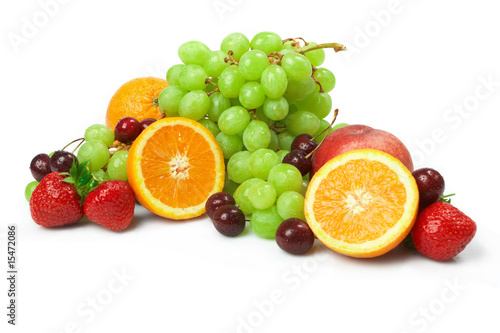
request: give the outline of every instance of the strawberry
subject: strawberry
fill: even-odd
[[[472,239],[476,232],[476,223],[462,212],[450,204],[445,202],[437,202],[427,207],[418,215],[417,220],[411,232],[413,242],[417,250],[424,255],[434,260],[443,261],[451,259],[461,252]]]
[[[66,178],[65,175],[53,172],[45,176],[33,192],[30,201],[30,209],[33,220],[38,224],[47,227],[56,227],[75,223],[79,221],[84,215],[82,206],[80,204],[81,199],[73,185],[62,180]]]
[[[126,229],[132,221],[135,207],[135,196],[133,190],[127,182],[120,180],[113,180],[111,181],[105,181],[87,195],[84,204],[84,212],[88,219],[103,226],[108,229],[115,231],[121,231]]]

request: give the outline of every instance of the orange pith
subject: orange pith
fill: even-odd
[[[224,165],[222,153],[213,136],[207,129],[197,122],[183,118],[165,118],[152,124],[136,139],[130,151],[127,165],[130,183],[136,194],[137,198],[141,204],[154,213],[172,219],[184,219],[202,215],[205,211],[204,205],[207,199],[211,194],[222,190],[224,181]]]
[[[355,257],[373,257],[388,252],[404,239],[414,223],[418,206],[418,190],[411,174],[405,166],[399,161],[387,154],[376,150],[366,149],[346,153],[333,159],[323,166],[313,178],[306,194],[305,208],[307,221],[316,235],[324,244],[338,252]]]

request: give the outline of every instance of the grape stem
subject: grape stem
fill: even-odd
[[[307,52],[317,50],[319,49],[332,48],[335,52],[344,51],[346,50],[346,47],[344,45],[337,43],[324,43],[322,44],[318,44],[311,47],[305,50],[302,49],[296,50],[293,51],[302,54],[306,53]]]
[[[295,43],[295,45],[292,44],[293,47],[300,47],[300,43],[296,41],[298,40],[302,40],[304,42],[304,46],[307,46],[309,44],[304,38],[300,37],[295,37],[297,38],[289,38],[282,40],[282,44],[287,43],[285,42],[291,41]]]
[[[314,77],[314,74],[317,69],[318,68],[315,68],[312,64],[312,72],[311,76],[314,81],[320,88],[319,93],[324,93],[324,91],[321,84],[317,79],[318,78]]]
[[[337,108],[334,112],[334,117],[332,121],[328,127],[326,128],[320,133],[313,138],[312,139],[312,140],[317,138],[318,136],[322,134],[326,131],[332,127],[335,122],[338,115],[339,110]],[[306,156],[306,158],[310,158],[314,153],[321,145],[324,141],[324,139],[315,149]]]
[[[223,60],[226,62],[227,62],[231,61],[234,64],[238,65],[239,62],[234,59],[233,56],[233,52],[234,51],[230,50],[228,52],[229,57],[227,57]]]

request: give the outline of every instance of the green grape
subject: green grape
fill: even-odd
[[[293,51],[298,49],[298,48],[297,44],[293,41],[288,41],[284,43],[283,42],[282,49],[291,50]]]
[[[241,88],[239,94],[239,99],[241,103],[245,108],[250,109],[255,109],[259,107],[264,103],[265,99],[265,95],[259,83],[251,81],[244,84]]]
[[[222,40],[220,49],[227,55],[229,51],[233,51],[232,57],[237,61],[239,61],[242,55],[248,51],[250,46],[250,43],[247,37],[241,33],[231,33]]]
[[[236,203],[245,215],[250,215],[255,211],[255,207],[251,203],[248,198],[248,193],[251,186],[258,182],[264,182],[263,180],[256,178],[252,178],[245,181],[240,185],[238,187],[234,193],[234,198]]]
[[[180,101],[178,111],[180,116],[183,117],[198,121],[205,117],[209,109],[210,105],[210,99],[203,90],[194,90],[187,93]]]
[[[279,214],[276,205],[275,205],[263,210],[255,210],[250,220],[250,224],[253,231],[260,237],[268,239],[274,239],[276,234],[277,229],[283,220]]]
[[[263,149],[259,149],[252,153],[249,162],[249,168],[252,174],[255,178],[259,178],[265,180],[267,180],[270,170],[276,165],[280,163],[279,158],[275,152],[271,150],[266,148],[261,148]]]
[[[287,191],[292,191],[299,192],[302,187],[302,176],[300,172],[296,167],[289,164],[278,164],[272,168],[269,174],[268,178],[268,182],[272,184],[275,188],[278,196]]]
[[[324,49],[316,49],[318,50],[309,51],[305,53],[305,55],[310,61],[313,66],[317,67],[323,64],[323,63],[325,59],[325,53]],[[302,47],[302,50],[306,50],[312,47],[317,45],[317,43],[311,42],[306,46]]]
[[[239,102],[239,98],[232,98],[228,99],[230,100],[230,106],[239,106],[243,107],[240,101]]]
[[[275,120],[280,120],[284,119],[287,115],[289,110],[289,105],[287,101],[284,97],[277,98],[279,99],[274,99],[266,98],[263,105],[263,111],[266,116],[270,119]]]
[[[219,78],[219,82],[218,84],[220,91],[225,97],[230,98],[234,98],[238,97],[241,87],[245,84],[246,80],[243,77],[239,72],[238,66],[229,66],[222,72]]]
[[[216,78],[211,78],[210,81],[211,83],[215,83],[213,84],[207,84],[204,90],[205,92],[209,93],[215,90],[219,86],[217,85],[213,85],[218,83],[218,79]]]
[[[187,65],[192,64],[203,66],[206,57],[210,51],[210,50],[206,45],[201,42],[197,41],[189,41],[184,43],[179,47],[178,52],[179,57],[183,63]],[[187,88],[185,89],[192,90]]]
[[[180,86],[185,89],[189,91],[198,90],[204,90],[206,87],[206,80],[208,76],[204,68],[198,65],[192,64],[191,65],[187,65],[181,70],[179,74],[179,78]]]
[[[99,169],[92,172],[92,174],[96,180],[100,183],[111,180],[110,177],[107,172],[106,173],[103,169]]]
[[[287,88],[288,82],[287,75],[284,69],[277,65],[271,65],[266,68],[262,73],[261,80],[261,85],[263,90],[267,97],[275,99],[281,97],[285,92]]]
[[[300,191],[300,195],[301,194],[305,197],[307,190],[307,189],[309,185],[309,180],[303,179],[302,182],[302,187]]]
[[[121,180],[126,181],[128,180],[127,171],[127,161],[129,152],[122,150],[116,152],[109,161],[107,168],[107,173],[111,180]]]
[[[222,151],[223,155],[225,159],[229,159],[236,153],[243,149],[243,143],[242,139],[238,134],[232,135],[228,135],[222,132],[221,132],[215,137]]]
[[[215,138],[220,132],[218,125],[216,123],[209,119],[202,119],[198,121],[198,122],[208,129],[212,134]]]
[[[171,85],[165,88],[161,91],[159,95],[158,100],[160,107],[163,111],[167,117],[174,117],[178,116],[179,109],[179,105],[182,99],[186,95],[187,91],[180,86]]]
[[[238,106],[234,106],[229,108],[222,112],[219,118],[218,123],[221,132],[230,135],[236,134],[243,131],[250,122],[250,116],[248,112],[245,108]]]
[[[186,66],[183,64],[177,64],[170,67],[167,72],[166,77],[168,84],[171,86],[175,85],[176,86],[180,86],[179,77],[180,71]]]
[[[241,58],[239,62],[239,69],[242,76],[247,80],[256,80],[260,79],[263,72],[269,65],[269,60],[267,56],[263,51],[257,50],[252,50],[245,53]]]
[[[262,121],[268,125],[269,128],[273,123],[273,120],[270,119],[264,114],[263,107],[262,105],[261,107],[259,107],[255,110],[255,114],[258,120]]]
[[[110,158],[110,154],[107,146],[103,142],[95,140],[91,140],[85,142],[79,149],[77,154],[77,158],[80,164],[86,161],[90,161],[92,171],[100,169],[104,167]]]
[[[288,77],[293,80],[298,81],[302,81],[306,79],[311,76],[312,72],[312,67],[311,63],[308,58],[302,55],[297,53],[292,52],[284,55],[281,61],[281,66],[286,72]]]
[[[287,100],[287,101],[289,104],[289,109],[288,114],[291,114],[297,111],[298,111],[298,107],[297,107],[296,103],[289,103],[291,102]]]
[[[333,128],[328,128],[330,127],[330,123],[327,121],[323,119],[321,119],[320,122],[320,126],[318,130],[314,135],[315,139],[319,144],[325,137],[327,135],[333,131]]]
[[[231,107],[230,100],[222,95],[222,93],[218,92],[216,92],[210,95],[210,106],[208,111],[208,115],[209,119],[217,123],[221,113],[227,109]]]
[[[277,134],[272,130],[270,131],[271,135],[271,140],[267,148],[275,152],[278,151],[279,147],[279,144]]]
[[[279,134],[278,135],[278,139],[279,147],[281,150],[285,150],[290,151],[291,149],[291,145],[293,141],[295,138],[295,136],[288,132],[284,132]]]
[[[280,160],[280,163],[282,163],[283,159],[290,151],[291,150],[283,150],[285,149],[277,151],[277,154]]]
[[[27,201],[29,202],[33,192],[39,183],[38,181],[33,181],[29,183],[28,183],[25,189],[25,190],[24,194]]]
[[[214,78],[219,77],[223,70],[228,66],[228,62],[225,61],[227,54],[221,51],[211,51],[206,57],[204,63],[203,67],[204,67],[208,76]]]
[[[110,128],[104,125],[100,124],[94,124],[87,128],[84,135],[85,140],[88,141],[93,140],[97,140],[102,142],[107,146],[111,146],[115,140],[114,133]]]
[[[278,52],[282,47],[282,41],[281,37],[277,34],[272,32],[269,32],[261,32],[255,35],[252,39],[251,44],[251,48],[255,50],[259,50],[263,51],[266,55],[274,52]]]
[[[248,198],[251,203],[253,207],[260,210],[270,208],[276,201],[276,191],[270,183],[266,182],[257,182],[249,188],[248,194]]]
[[[314,93],[304,100],[295,102],[299,110],[309,111],[317,115],[320,119],[328,116],[332,108],[332,103],[331,96],[327,93]]]
[[[222,192],[228,193],[232,195],[233,195],[239,185],[240,184],[238,184],[231,180],[226,178],[224,186]]]
[[[245,151],[241,151],[234,154],[229,160],[227,164],[227,172],[228,178],[236,183],[240,184],[249,179],[253,177],[253,176],[250,170],[249,163],[252,153]]]
[[[314,92],[315,84],[314,80],[311,76],[302,81],[298,81],[290,80],[289,79],[288,84],[286,91],[284,95],[287,99],[294,101],[299,101],[305,99],[309,96]]]
[[[305,220],[304,211],[304,196],[298,192],[290,191],[286,191],[281,194],[277,200],[276,204],[279,215],[284,219],[295,218]]]
[[[334,74],[329,70],[325,68],[319,68],[314,72],[313,76],[319,81],[324,92],[327,93],[333,90],[335,86],[336,80]]]
[[[332,128],[332,131],[346,126],[349,126],[349,124],[345,123],[340,123],[336,125]]]
[[[251,121],[243,132],[243,142],[248,151],[253,152],[259,149],[268,147],[271,140],[271,134],[268,125],[262,121]]]
[[[288,131],[295,136],[304,133],[308,134],[313,135],[318,131],[320,125],[320,121],[318,117],[314,113],[306,111],[298,111],[285,118],[285,123]]]

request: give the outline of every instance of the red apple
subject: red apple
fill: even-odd
[[[326,136],[312,157],[312,166],[311,175],[318,171],[326,162],[335,157],[349,151],[359,149],[374,149],[386,152],[398,159],[408,168],[410,172],[413,172],[413,164],[411,156],[407,148],[400,140],[390,133],[385,131],[376,129],[363,125],[349,125],[335,130]]]

